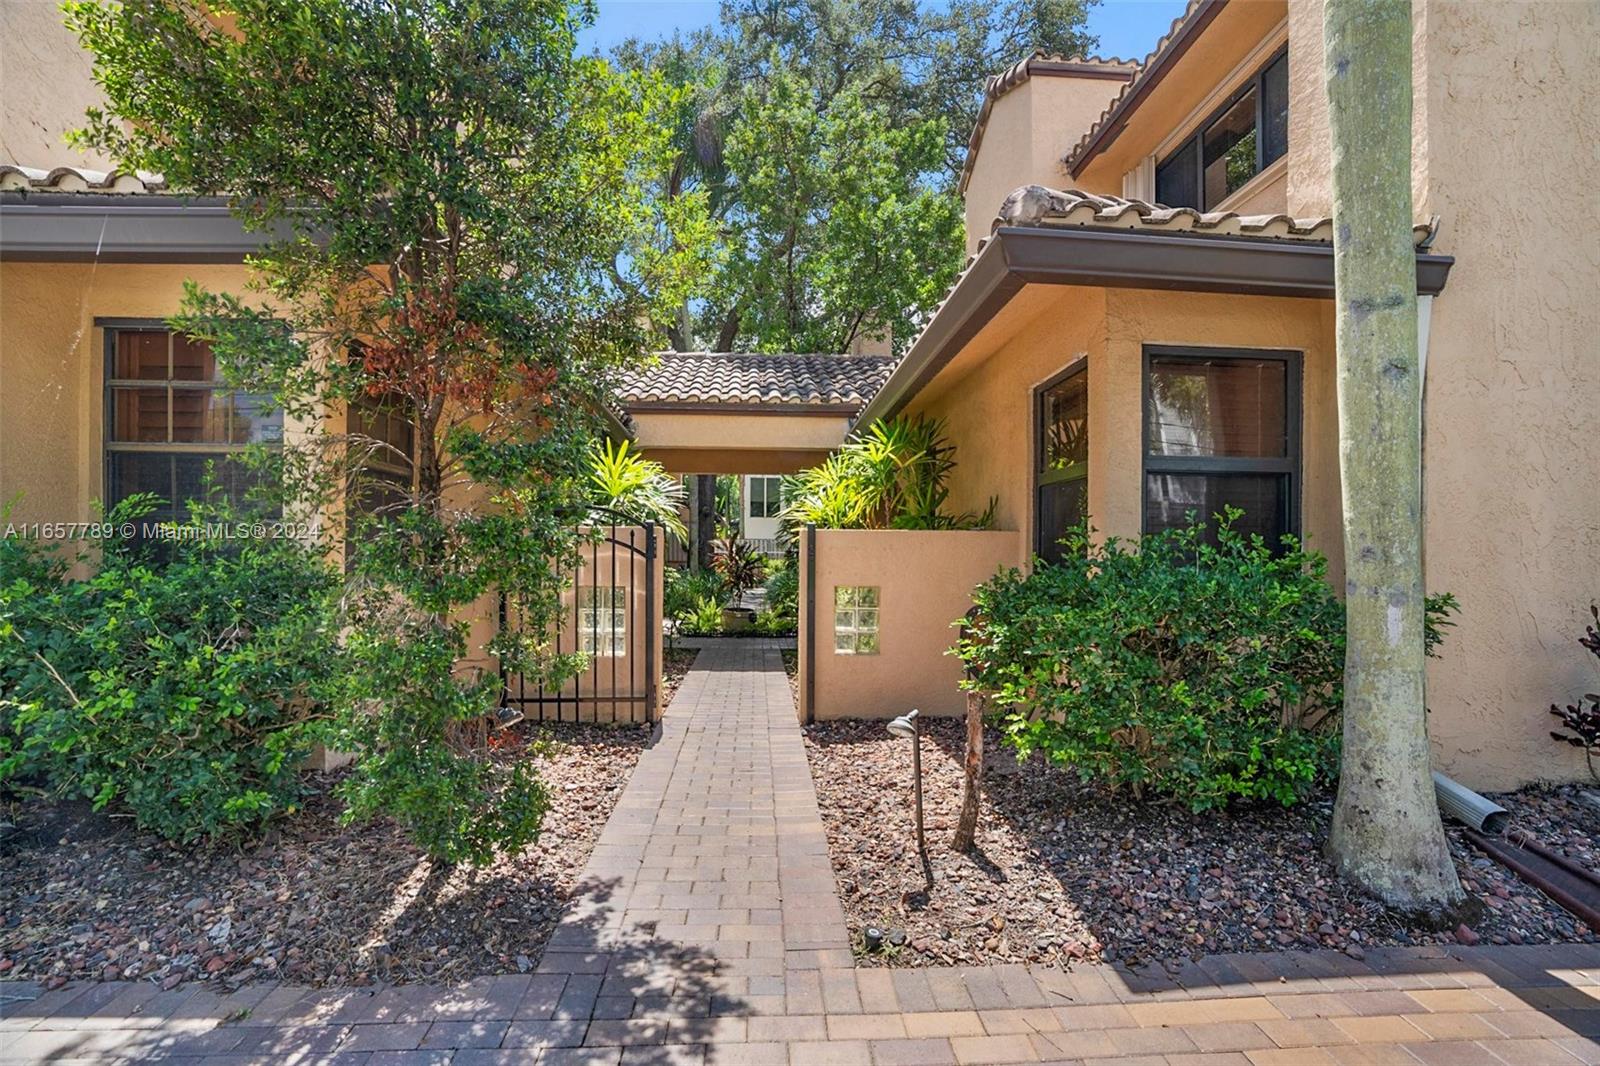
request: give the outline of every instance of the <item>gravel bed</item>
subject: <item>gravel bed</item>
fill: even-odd
[[[646,726],[523,724],[501,755],[535,758],[552,801],[539,842],[484,869],[438,867],[420,854],[391,823],[340,826],[341,804],[330,794],[340,775],[314,775],[317,790],[301,813],[283,820],[258,840],[238,847],[171,845],[78,803],[23,800],[0,811],[0,977],[41,981],[53,986],[69,979],[150,979],[170,988],[190,979],[233,985],[261,976],[309,984],[458,980],[486,974],[524,972],[534,967],[649,736]]]
[[[1596,939],[1592,931],[1527,884],[1450,832],[1463,884],[1486,905],[1471,927],[1437,933],[1410,926],[1339,880],[1322,853],[1333,796],[1325,795],[1294,809],[1259,805],[1197,815],[1180,806],[1138,802],[1080,783],[1075,776],[1035,759],[1020,765],[990,730],[986,742],[986,783],[976,853],[961,856],[948,847],[960,802],[963,726],[956,720],[924,722],[925,819],[934,882],[930,891],[915,853],[908,744],[888,737],[881,722],[828,722],[807,728],[806,741],[834,867],[859,953],[865,962],[899,966],[1017,962],[1060,965],[1079,960],[1145,964],[1220,952],[1334,948],[1361,957],[1363,945],[1459,942],[1526,943]],[[1600,812],[1579,799],[1580,788],[1570,786],[1528,790],[1498,798],[1522,828],[1593,867]],[[870,924],[891,932],[888,948],[867,955],[860,934]]]

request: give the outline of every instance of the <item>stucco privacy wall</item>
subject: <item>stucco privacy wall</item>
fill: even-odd
[[[808,702],[816,719],[893,717],[916,707],[923,715],[952,715],[964,712],[960,661],[947,653],[959,635],[954,625],[972,605],[972,590],[1002,567],[1021,563],[1017,533],[1003,531],[816,530],[814,558],[801,551],[800,586],[803,598],[815,573],[815,609],[803,611],[799,667],[802,722]],[[877,588],[879,605],[879,653],[871,655],[836,654],[834,647],[834,590],[838,586]]]
[[[907,410],[945,419],[956,450],[951,507],[980,510],[990,496],[999,496],[998,525],[1015,530],[1023,556],[1033,551],[1035,434],[1034,390],[1079,360],[1087,360],[1089,379],[1089,504],[1092,523],[1100,534],[1134,538],[1141,530],[1142,458],[1141,384],[1143,344],[1288,349],[1303,353],[1302,531],[1309,545],[1328,556],[1334,580],[1343,580],[1332,305],[1323,300],[1089,288],[1031,286],[1022,294],[1043,300],[1028,319],[980,359],[970,345],[913,402]]]
[[[179,310],[185,279],[219,290],[242,291],[247,273],[240,265],[185,265],[0,262],[0,505],[21,495],[12,512],[12,521],[87,521],[94,517],[93,503],[103,496],[103,427],[104,335],[94,324],[97,318],[166,318]]]

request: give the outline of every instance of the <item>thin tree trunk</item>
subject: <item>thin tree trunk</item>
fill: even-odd
[[[713,566],[717,516],[715,504],[717,476],[701,474],[695,476],[696,513],[697,517],[694,556],[697,568],[707,571]]]
[[[1328,848],[1341,874],[1393,907],[1442,920],[1465,899],[1444,836],[1432,783],[1424,703],[1424,597],[1421,552],[1420,390],[1411,189],[1412,27],[1408,0],[1325,0],[1325,63],[1332,141],[1338,383],[1345,547],[1347,632],[1342,770]]]
[[[970,690],[966,695],[966,748],[963,761],[964,781],[962,802],[952,846],[955,851],[967,851],[973,847],[979,810],[981,781],[983,766],[983,734],[982,695]]]

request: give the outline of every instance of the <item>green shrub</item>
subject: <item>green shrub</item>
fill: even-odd
[[[1277,555],[1257,537],[1247,537],[1231,529],[1236,511],[1219,523],[1216,547],[1205,543],[1200,525],[1145,537],[1135,545],[1112,539],[1094,546],[1081,528],[1068,537],[1068,549],[1058,564],[1039,563],[1030,577],[1006,570],[976,591],[980,617],[957,651],[975,675],[972,686],[991,695],[1005,736],[1023,754],[1037,751],[1091,779],[1146,795],[1174,797],[1201,811],[1237,798],[1294,803],[1336,767],[1344,646],[1343,610],[1326,578],[1326,559],[1289,541]]]
[[[693,609],[679,619],[680,625],[679,633],[686,636],[713,636],[720,635],[723,629],[722,614],[722,602],[721,597],[703,596],[695,604]]]
[[[799,576],[797,567],[785,558],[769,575],[765,584],[768,611],[780,617],[789,619],[792,626],[798,611]]]
[[[178,841],[237,834],[294,808],[301,793],[300,766],[318,740],[322,701],[335,658],[331,607],[338,577],[323,561],[292,542],[273,540],[200,541],[180,544],[159,566],[126,551],[108,550],[88,579],[69,578],[68,561],[36,541],[6,537],[0,547],[0,781],[39,780],[54,791],[88,797],[96,807],[127,810],[139,826]]]
[[[720,605],[724,598],[725,586],[720,575],[710,570],[694,571],[669,567],[666,571],[664,583],[664,614],[666,618],[682,622],[694,615],[701,600],[710,598]]]

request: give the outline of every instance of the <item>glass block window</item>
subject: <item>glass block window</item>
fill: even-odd
[[[626,617],[627,587],[601,585],[579,589],[578,612],[578,646],[580,651],[601,658],[621,658],[627,655]]]
[[[835,653],[843,655],[873,655],[879,652],[879,588],[870,586],[836,586],[834,592],[835,623],[834,628]]]

